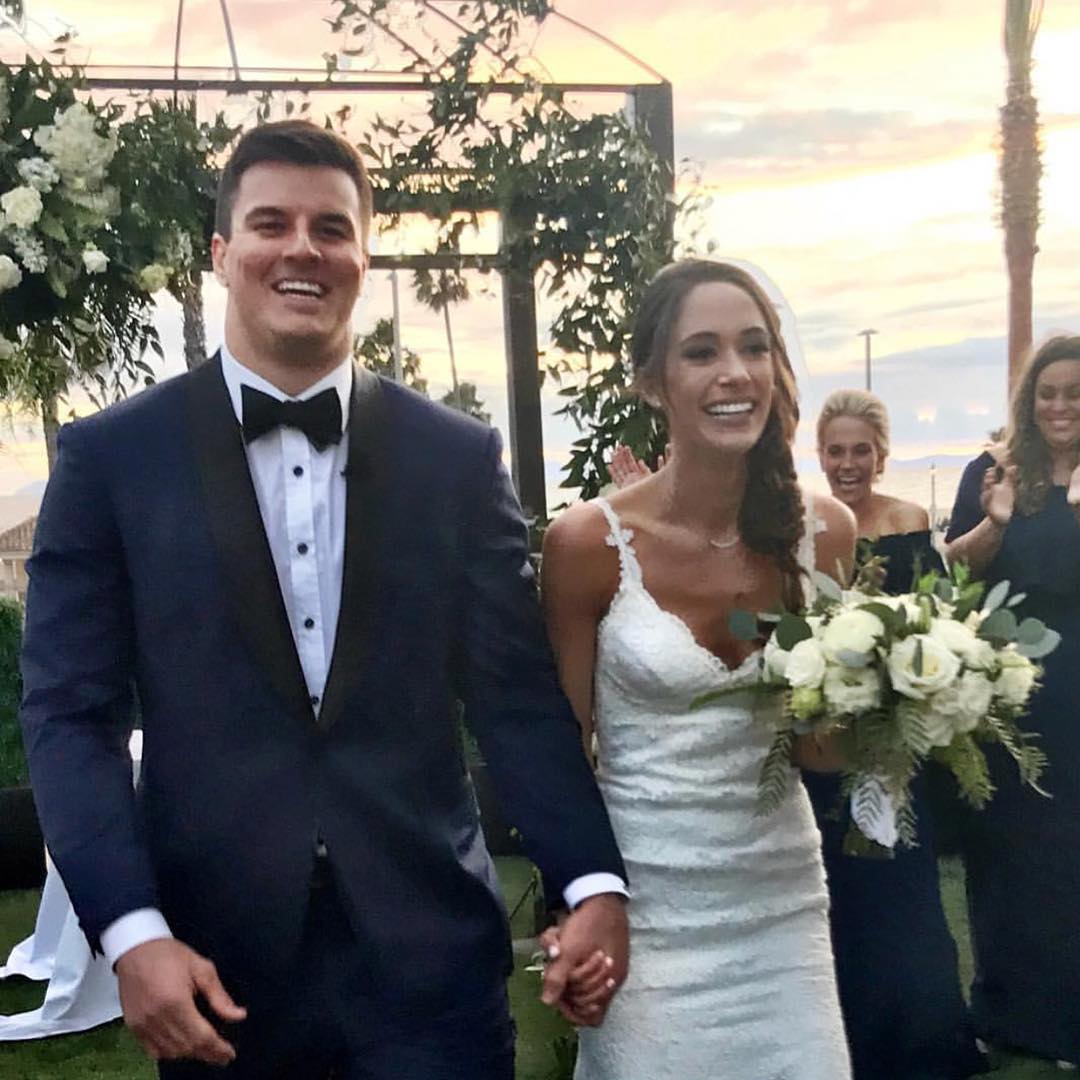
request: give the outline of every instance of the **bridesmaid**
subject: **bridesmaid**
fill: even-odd
[[[956,1080],[985,1070],[988,1064],[978,1050],[961,993],[956,949],[942,909],[925,775],[917,777],[912,789],[918,815],[918,847],[898,847],[891,859],[844,855],[843,842],[848,829],[848,816],[835,814],[839,801],[839,780],[835,775],[806,773],[804,778],[820,827],[831,902],[831,927],[839,990],[856,1080]],[[858,533],[870,554],[887,557],[884,590],[893,594],[910,590],[917,567],[942,569],[941,559],[932,546],[928,515],[919,505],[875,491],[889,452],[889,422],[884,404],[874,395],[860,390],[839,390],[828,397],[816,423],[819,460],[833,495],[854,511]]]
[[[985,811],[971,815],[964,832],[964,854],[976,969],[971,1008],[979,1035],[991,1042],[1057,1060],[1064,1066],[1080,1062],[1080,760],[1077,677],[1080,666],[1080,336],[1052,338],[1035,354],[1022,376],[1014,396],[1008,444],[971,461],[959,488],[947,539],[949,559],[961,559],[989,585],[1004,579],[1027,597],[1017,614],[1038,617],[1062,634],[1058,649],[1042,660],[1044,677],[1022,726],[1037,733],[1050,762],[1044,781],[1053,798],[1047,799],[1020,785],[1004,754],[991,755],[991,774],[998,790]]]

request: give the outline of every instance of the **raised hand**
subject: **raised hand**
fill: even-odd
[[[566,919],[557,932],[548,931],[542,940],[550,959],[544,970],[542,1000],[558,1009],[574,1025],[599,1026],[615,993],[625,980],[628,970],[629,950],[628,927],[624,898],[614,894],[601,894],[583,901]]]
[[[182,943],[172,939],[159,939],[144,943],[123,954],[116,964],[121,1003],[126,1023],[150,1057],[156,1060],[192,1059],[216,1066],[228,1065],[237,1057],[234,1047],[217,1032],[196,1006],[195,999],[200,995],[212,1011],[224,1021],[234,1023],[246,1018],[246,1010],[234,1002],[221,983],[213,963]]]
[[[1016,465],[990,467],[984,474],[981,493],[981,502],[983,510],[987,517],[998,526],[1005,527],[1011,520],[1015,505],[1015,490],[1017,475]]]
[[[609,467],[609,471],[612,481],[618,488],[622,489],[651,475],[652,471],[646,464],[635,456],[628,446],[620,442],[613,452]]]

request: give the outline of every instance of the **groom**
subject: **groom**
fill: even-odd
[[[542,996],[578,1022],[598,1022],[627,966],[623,868],[568,705],[560,691],[536,604],[521,513],[505,474],[497,433],[352,365],[350,317],[366,272],[372,193],[360,158],[345,140],[305,122],[286,121],[246,133],[222,176],[212,250],[215,274],[228,291],[222,352],[202,367],[65,428],[38,522],[27,607],[22,718],[35,793],[48,844],[91,945],[115,964],[126,1020],[165,1077],[316,1078],[512,1080],[513,1046],[504,983],[510,964],[506,918],[462,761],[456,699],[486,757],[505,808],[544,875],[547,894],[571,908]],[[602,989],[574,995],[568,973],[583,963],[601,963],[600,949],[611,958]],[[141,784],[134,792],[126,746],[137,699],[145,732]]]

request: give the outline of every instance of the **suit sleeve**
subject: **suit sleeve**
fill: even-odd
[[[463,697],[467,722],[476,736],[487,762],[504,812],[521,833],[526,850],[543,873],[546,895],[557,904],[567,884],[589,873],[606,872],[627,878],[592,771],[583,752],[579,725],[558,683],[556,667],[540,611],[534,574],[528,560],[527,528],[502,460],[499,436],[493,431],[486,449],[483,486],[476,496],[466,554],[466,592],[463,605]]]
[[[20,713],[35,798],[46,841],[93,950],[100,950],[100,932],[128,911],[159,905],[150,860],[140,834],[127,746],[133,722],[134,640],[131,593],[122,543],[113,512],[108,486],[91,450],[87,427],[78,423],[61,430],[57,459],[40,511],[32,556],[28,564],[29,584],[22,659],[24,694]]]

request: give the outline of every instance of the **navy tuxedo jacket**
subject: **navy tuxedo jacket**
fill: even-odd
[[[571,879],[596,870],[625,874],[568,702],[559,690],[527,560],[526,529],[500,458],[498,433],[360,369],[355,374],[350,420],[342,607],[323,706],[316,718],[308,698],[246,462],[241,435],[217,360],[63,429],[29,565],[22,718],[35,795],[48,844],[92,947],[112,920],[138,907],[159,906],[178,937],[214,960],[233,992],[285,972],[300,942],[316,837],[324,838],[366,963],[387,992],[405,1001],[439,998],[500,977],[509,961],[506,921],[461,754],[455,700],[462,700],[509,818],[517,825],[554,898]],[[142,778],[135,792],[126,747],[137,697],[144,730]]]

